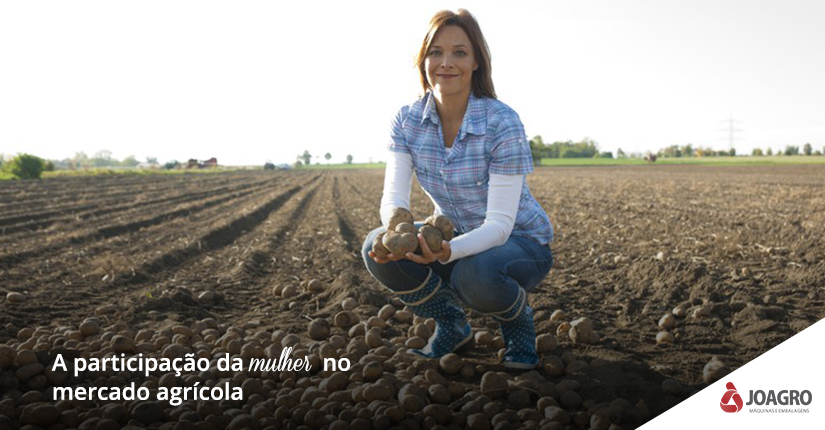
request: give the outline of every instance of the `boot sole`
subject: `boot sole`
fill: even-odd
[[[463,352],[467,351],[471,349],[475,346],[474,334],[471,329],[470,334],[455,347],[453,352]]]
[[[455,346],[452,352],[453,353],[465,352],[473,348],[475,344],[474,337],[472,330],[469,335]],[[423,358],[430,358],[437,359],[441,357],[430,357],[420,354],[414,349],[408,349],[407,352]]]
[[[511,362],[507,362],[503,364],[503,368],[522,370],[533,370],[537,368],[538,367],[538,363],[534,364],[524,363]]]

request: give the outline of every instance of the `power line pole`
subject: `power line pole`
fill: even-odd
[[[728,126],[725,128],[717,130],[726,133],[729,147],[729,148],[733,150],[736,140],[742,140],[736,136],[736,132],[742,132],[743,130],[737,127],[743,122],[733,118],[733,115],[731,111],[729,119],[720,121]]]

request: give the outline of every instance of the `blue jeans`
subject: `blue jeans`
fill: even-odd
[[[437,261],[425,266],[406,259],[382,264],[376,262],[367,254],[371,250],[374,238],[386,228],[381,227],[368,234],[362,248],[362,256],[368,270],[374,278],[391,290],[401,292],[416,288],[424,282],[429,272],[428,267],[446,281],[466,305],[481,313],[501,312],[508,309],[517,299],[519,286],[527,292],[531,291],[548,275],[553,263],[550,245],[542,245],[530,238],[511,235],[506,243],[478,254],[463,258],[444,265]],[[416,223],[416,227],[420,227],[422,223]]]

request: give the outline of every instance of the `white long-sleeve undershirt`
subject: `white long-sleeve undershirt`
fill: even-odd
[[[456,237],[450,242],[451,256],[449,260],[439,262],[446,264],[458,259],[480,253],[496,246],[504,245],[509,237],[514,226],[523,184],[524,175],[513,175],[489,174],[487,210],[483,224],[476,229]],[[383,195],[381,201],[380,214],[383,225],[387,226],[393,209],[398,206],[409,209],[412,184],[413,163],[411,155],[389,151],[389,156],[386,169]],[[436,202],[436,212],[441,212]]]

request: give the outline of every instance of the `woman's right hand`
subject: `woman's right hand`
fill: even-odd
[[[374,261],[380,264],[384,264],[393,261],[398,261],[406,257],[403,255],[397,256],[391,253],[385,258],[380,257],[372,251],[369,251],[368,254]]]

